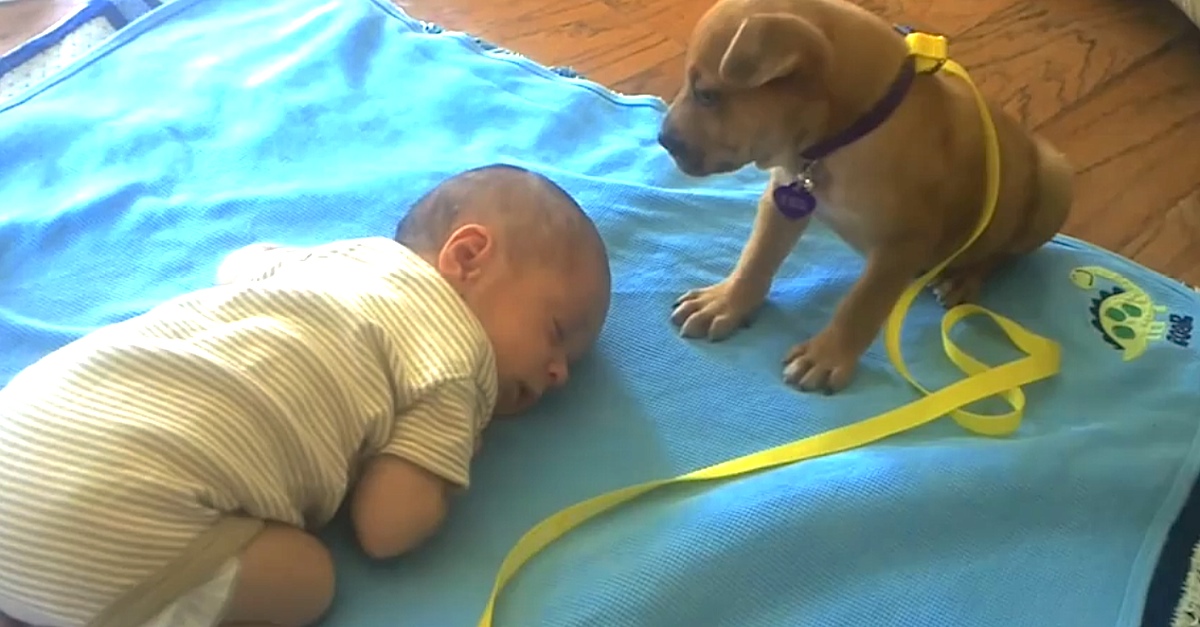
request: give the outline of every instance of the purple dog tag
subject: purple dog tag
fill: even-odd
[[[815,211],[817,203],[816,199],[811,192],[800,182],[795,182],[785,186],[776,187],[773,191],[773,198],[776,205],[782,214],[789,219],[796,220],[804,218],[810,215]]]

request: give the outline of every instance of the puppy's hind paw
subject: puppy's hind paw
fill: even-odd
[[[947,310],[962,304],[977,302],[990,269],[981,269],[973,267],[945,271],[931,282],[930,286],[938,301]]]

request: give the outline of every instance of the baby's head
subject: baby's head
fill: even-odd
[[[608,312],[611,280],[606,248],[595,226],[573,198],[546,177],[509,165],[492,165],[463,172],[444,181],[420,199],[398,225],[395,239],[426,259],[456,289],[487,331],[495,352],[499,383],[496,413],[504,416],[530,408],[547,390],[566,383],[570,366],[593,346]]]

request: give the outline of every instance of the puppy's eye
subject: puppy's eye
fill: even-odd
[[[692,92],[692,96],[694,100],[698,105],[706,107],[713,106],[718,103],[720,94],[717,90],[693,88]]]

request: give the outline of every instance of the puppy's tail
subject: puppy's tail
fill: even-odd
[[[1074,169],[1066,157],[1047,140],[1039,135],[1034,135],[1035,152],[1037,161],[1034,193],[1030,200],[1032,205],[1027,215],[1029,221],[1015,252],[1022,253],[1032,252],[1050,240],[1065,224],[1074,199]]]

